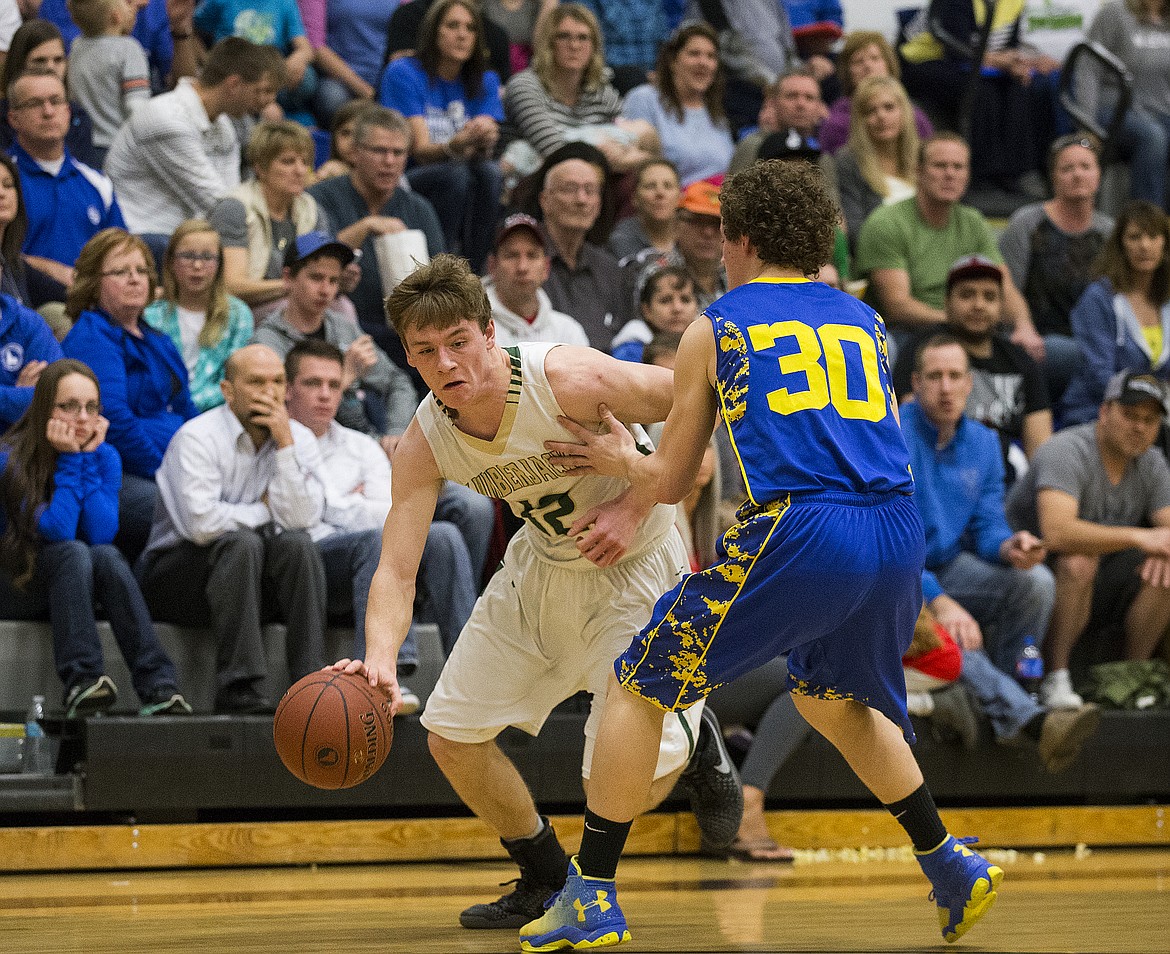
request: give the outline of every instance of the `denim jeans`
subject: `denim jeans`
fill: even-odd
[[[1145,200],[1162,208],[1166,208],[1166,184],[1170,159],[1170,115],[1157,113],[1135,104],[1126,114],[1119,138],[1122,153],[1129,161],[1131,198]]]
[[[148,539],[158,495],[155,481],[124,472],[122,486],[119,497],[119,529],[114,542],[133,566],[145,548]]]
[[[1077,338],[1058,334],[1049,334],[1044,336],[1045,356],[1043,367],[1052,409],[1057,409],[1067,387],[1082,365],[1083,358]]]
[[[381,532],[374,530],[352,532],[334,533],[317,541],[325,571],[328,611],[330,616],[352,618],[354,626],[353,658],[365,658],[365,618],[370,586],[380,558],[381,548]]]
[[[479,274],[484,270],[494,235],[503,183],[503,178],[498,163],[484,159],[467,160],[452,160],[414,167],[407,174],[411,187],[432,203],[441,224],[448,249],[460,253],[469,260],[472,270]]]
[[[1012,673],[1026,636],[1034,635],[1039,643],[1047,630],[1055,599],[1055,582],[1051,572],[1043,563],[1025,572],[1009,566],[989,563],[972,554],[964,552],[943,567],[933,569],[945,593],[962,605],[976,620],[983,631],[985,651],[990,660],[1004,673]]]
[[[1032,718],[1043,710],[1013,678],[994,665],[982,650],[962,650],[960,679],[972,692],[979,704],[979,709],[990,719],[996,739],[1013,739]]]
[[[420,565],[419,583],[422,599],[422,617],[437,624],[445,658],[449,656],[472,611],[477,597],[479,576],[473,573],[471,559],[463,536],[453,523],[435,520],[430,526]]]
[[[163,689],[179,688],[176,668],[159,641],[139,585],[121,552],[112,545],[93,546],[77,540],[44,544],[38,551],[34,576],[27,590],[15,590],[6,574],[0,582],[0,617],[9,619],[44,620],[47,616],[52,630],[56,670],[66,692],[78,683],[104,674],[105,666],[95,618],[95,602],[102,603],[119,647],[131,673],[134,690],[142,700]]]
[[[460,484],[448,480],[440,492],[433,520],[453,523],[459,530],[465,541],[472,571],[475,590],[479,591],[495,522],[495,507],[493,501]]]

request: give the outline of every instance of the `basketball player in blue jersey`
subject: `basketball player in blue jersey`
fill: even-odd
[[[659,599],[650,622],[618,660],[595,748],[581,849],[570,862],[566,885],[542,917],[520,929],[525,952],[602,946],[630,939],[614,883],[619,854],[655,763],[661,713],[684,710],[718,687],[787,651],[790,688],[801,715],[830,741],[905,829],[934,891],[943,936],[951,942],[967,931],[991,906],[1004,873],[946,832],[913,754],[901,663],[922,601],[923,529],[911,497],[913,483],[896,414],[882,320],[867,305],[808,277],[829,261],[838,213],[815,166],[769,160],[731,177],[722,190],[723,258],[731,290],[685,331],[676,364],[674,401],[657,452],[644,457],[602,408],[608,433],[564,422],[582,443],[548,443],[565,469],[626,478],[633,491],[663,502],[681,501],[692,485],[718,413],[723,415],[749,495],[721,544],[721,563],[688,577]]]

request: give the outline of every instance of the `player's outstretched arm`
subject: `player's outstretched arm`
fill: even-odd
[[[560,418],[559,422],[576,438],[571,442],[546,441],[544,447],[555,455],[554,461],[571,474],[597,473],[626,479],[636,491],[664,503],[677,503],[689,493],[698,473],[714,426],[717,404],[714,389],[715,347],[713,330],[707,321],[696,321],[685,331],[678,353],[674,378],[674,398],[658,451],[645,457],[637,449],[632,437],[621,424],[621,415],[613,413],[606,401],[597,408],[600,427],[592,428],[590,420]]]
[[[391,699],[393,713],[397,712],[402,702],[397,680],[397,655],[412,623],[416,577],[441,486],[441,478],[432,453],[417,422],[412,422],[397,447],[391,476],[393,503],[383,528],[381,558],[371,584],[366,619],[366,657],[364,661],[340,661],[334,667],[364,675],[373,687],[382,689]]]
[[[673,376],[669,369],[616,359],[591,348],[563,346],[552,349],[546,359],[545,370],[558,403],[567,416],[588,427],[595,427],[600,420],[599,405],[606,404],[617,419],[625,423],[649,424],[664,421],[672,408]]]

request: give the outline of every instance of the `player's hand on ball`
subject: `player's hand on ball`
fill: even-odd
[[[572,476],[595,473],[628,480],[630,463],[640,457],[634,438],[627,428],[615,418],[604,404],[598,409],[602,427],[599,432],[563,416],[558,416],[558,422],[576,438],[576,442],[546,441],[544,447],[554,454],[553,463]]]
[[[367,662],[345,658],[324,669],[357,675],[366,679],[373,688],[380,691],[391,701],[391,716],[397,715],[403,704],[401,692],[397,679],[397,668],[395,663],[384,665],[377,662]]]

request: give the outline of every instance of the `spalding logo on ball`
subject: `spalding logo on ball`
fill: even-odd
[[[282,762],[291,773],[308,784],[325,789],[348,788],[367,780],[381,767],[389,751],[393,736],[389,701],[360,676],[330,671],[313,672],[296,683],[285,694],[276,711],[273,728],[274,742]]]

